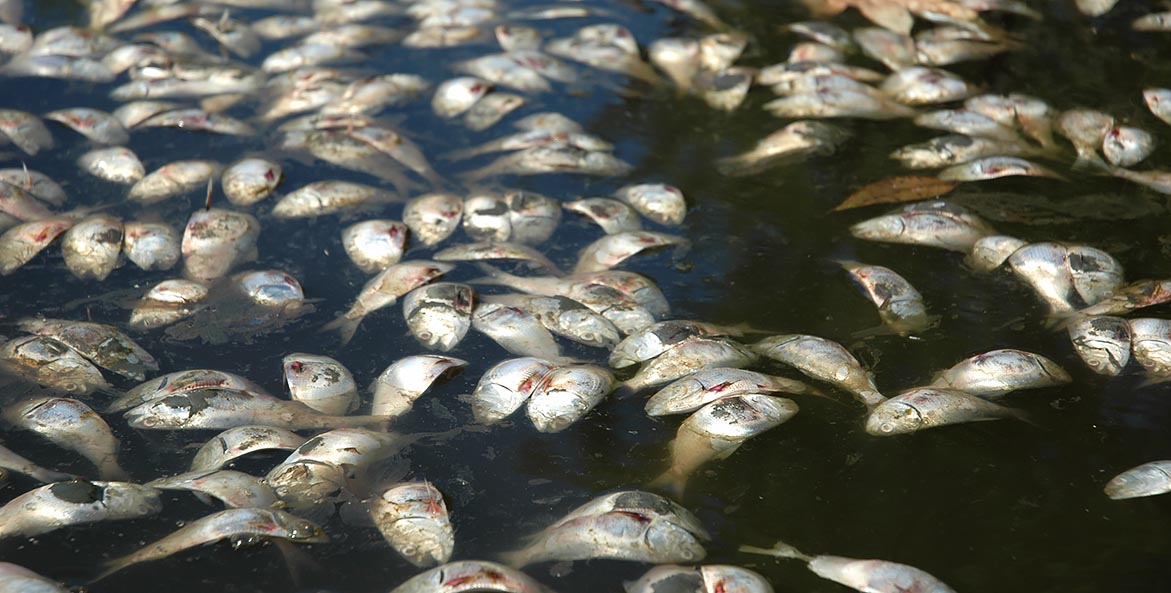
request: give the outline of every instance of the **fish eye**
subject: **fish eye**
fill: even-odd
[[[887,434],[891,433],[895,430],[895,426],[893,422],[888,421],[882,423],[879,428],[881,432]]]

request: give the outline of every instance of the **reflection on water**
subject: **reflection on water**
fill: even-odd
[[[763,573],[778,591],[841,591],[795,564],[736,553],[739,543],[765,545],[780,537],[810,552],[890,559],[922,567],[960,591],[1165,591],[1171,589],[1168,500],[1108,501],[1100,488],[1117,471],[1171,454],[1169,388],[1131,375],[1109,380],[1086,370],[1062,334],[1044,328],[1044,309],[1027,288],[1006,275],[981,276],[965,269],[960,255],[927,248],[863,243],[845,230],[875,211],[829,212],[845,196],[866,183],[901,173],[886,156],[892,149],[936,135],[903,122],[843,121],[856,139],[838,153],[746,178],[721,177],[711,165],[783,125],[760,109],[771,95],[757,88],[737,112],[720,114],[695,99],[593,73],[588,82],[534,97],[522,113],[560,110],[616,146],[615,153],[636,167],[623,179],[541,176],[501,181],[560,199],[607,194],[632,181],[664,181],[683,189],[691,207],[680,233],[694,242],[682,263],[665,252],[632,259],[623,266],[656,279],[678,317],[822,336],[843,342],[871,368],[885,393],[913,386],[970,354],[1007,346],[1042,353],[1072,371],[1073,385],[1009,396],[1036,424],[1005,422],[969,425],[902,438],[876,439],[864,434],[861,408],[843,398],[800,398],[801,414],[694,476],[681,503],[698,514],[714,535],[707,562],[747,565]],[[434,483],[444,493],[456,527],[456,559],[491,558],[599,492],[645,484],[664,469],[678,420],[646,418],[640,398],[610,399],[572,429],[556,435],[538,434],[524,418],[406,450],[403,471]],[[288,352],[318,352],[340,359],[365,387],[389,362],[420,351],[395,306],[370,316],[349,345],[316,330],[348,305],[368,277],[348,261],[339,241],[346,217],[276,220],[261,206],[260,266],[286,270],[300,280],[316,309],[287,327],[249,343],[207,345],[154,332],[137,337],[166,370],[220,368],[246,376],[275,393],[284,393],[280,361]],[[1144,111],[1139,91],[1171,80],[1165,36],[1133,34],[1129,20],[1159,7],[1149,2],[1124,3],[1105,17],[1090,21],[1065,1],[1044,3],[1045,21],[1000,16],[1025,48],[951,70],[993,92],[1031,92],[1059,108],[1093,106],[1166,136],[1166,128]],[[1080,241],[1108,250],[1124,264],[1129,279],[1168,277],[1164,198],[1117,180],[1076,175],[1073,182],[1011,179],[965,186],[957,192],[1002,232],[1034,241]],[[416,572],[388,549],[378,531],[334,519],[327,527],[334,542],[306,548],[294,579],[271,545],[230,551],[225,543],[130,569],[88,588],[93,591],[279,591],[317,587],[340,591],[386,591]],[[55,247],[0,284],[0,309],[7,320],[34,315],[122,323],[136,296],[167,275],[124,266],[100,284],[70,277]],[[99,524],[0,544],[0,557],[71,584],[83,584],[100,560],[120,555],[207,513],[207,507],[182,493],[167,492],[164,514],[130,523]],[[896,268],[921,291],[942,323],[916,339],[851,336],[880,322],[832,259],[852,259]],[[451,354],[471,362],[461,375],[422,400],[400,426],[406,432],[444,430],[471,422],[466,397],[484,370],[507,354],[474,331]],[[269,149],[269,136],[239,138],[150,128],[134,131],[130,144],[149,170],[176,159],[209,158],[225,163]],[[110,211],[130,217],[121,188],[80,174],[73,161],[91,147],[57,125],[57,149],[29,159],[8,151],[0,167],[28,165],[58,179],[76,207],[117,203]],[[718,3],[721,17],[754,39],[742,64],[761,66],[779,62],[798,37],[778,32],[778,24],[808,17],[794,2]],[[490,161],[455,164],[438,156],[497,138],[506,122],[484,132],[467,132],[437,118],[423,100],[393,110],[389,116],[424,147],[440,175],[455,182],[457,173]],[[141,480],[182,471],[206,435],[134,431],[118,418],[107,418],[122,441],[126,469]],[[0,81],[2,106],[37,113],[78,105],[113,110],[106,86],[38,79]],[[991,191],[1010,204],[1013,195],[1045,197],[1058,206],[1093,193],[1142,204],[1138,214],[1069,217],[1002,214],[980,200]],[[532,566],[528,572],[559,592],[615,590],[647,569],[631,563],[593,562]],[[395,47],[373,50],[365,70],[418,73],[435,83],[451,76],[449,64],[488,49],[482,45],[412,53]],[[598,3],[630,28],[644,46],[657,37],[703,32],[702,28],[656,4]],[[541,251],[565,268],[598,232],[586,220],[567,214],[558,233]],[[285,159],[284,192],[326,178],[372,183],[371,178],[324,164]],[[32,460],[62,460],[58,469],[85,474],[89,466],[21,433],[3,437]],[[30,2],[29,20],[37,31],[82,18],[72,2]],[[195,195],[156,206],[153,214],[180,227],[203,197]],[[244,460],[235,468],[260,475],[285,456],[273,452]],[[540,22],[545,38],[568,35],[587,21]],[[596,350],[569,346],[566,355],[601,361]],[[463,265],[445,280],[467,281],[481,273]],[[0,493],[5,501],[32,484],[20,479]],[[851,12],[835,20],[847,27],[866,24]],[[1166,168],[1171,160],[1159,149],[1149,167]],[[427,257],[433,251],[415,245],[407,258]],[[793,376],[777,364],[758,369]],[[379,213],[397,219],[401,205]],[[159,27],[195,31],[182,22]],[[247,117],[254,105],[228,112]],[[266,13],[241,10],[241,20]]]

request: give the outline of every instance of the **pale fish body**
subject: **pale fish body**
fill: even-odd
[[[952,73],[936,68],[915,66],[896,71],[885,80],[879,88],[894,100],[907,105],[923,105],[952,102],[972,96],[978,89]]]
[[[916,567],[883,560],[850,558],[824,555],[810,556],[783,542],[777,542],[772,548],[766,549],[749,546],[741,546],[739,551],[744,552],[796,559],[806,562],[811,571],[821,577],[865,593],[956,593],[953,589],[932,575]]]
[[[891,158],[897,160],[905,167],[913,169],[939,168],[957,165],[991,156],[1024,156],[1032,154],[1036,151],[1021,142],[1008,142],[996,139],[958,134],[948,134],[925,142],[905,146],[891,153]]]
[[[282,362],[285,378],[292,400],[300,402],[324,414],[338,416],[347,414],[357,409],[359,402],[357,386],[351,373],[338,361],[327,356],[301,353],[294,353],[285,356]]]
[[[1028,243],[1018,238],[1001,235],[989,235],[980,238],[973,245],[969,253],[965,258],[965,263],[976,272],[987,273],[992,272],[1004,264],[1013,253]]]
[[[1021,139],[1015,129],[983,114],[965,109],[950,109],[930,112],[919,116],[914,119],[914,123],[921,127],[940,130],[956,134],[988,138],[1007,143],[1020,143]]]
[[[538,126],[531,129],[524,129],[520,132],[502,137],[477,146],[452,152],[446,156],[452,160],[462,160],[489,153],[542,148],[566,150],[567,155],[572,155],[572,151],[608,151],[613,149],[613,145],[597,137],[573,128],[551,128]],[[500,163],[510,163],[512,160],[501,160]],[[540,155],[545,153],[527,153]]]
[[[1130,361],[1131,355],[1132,332],[1129,322],[1124,318],[1103,316],[1079,317],[1079,318],[1068,326],[1068,333],[1075,351],[1091,370],[1099,374],[1110,376],[1118,376]]]
[[[110,386],[106,381],[97,367],[66,345],[52,338],[40,336],[26,336],[12,339],[0,345],[0,361],[5,369],[30,381],[72,394],[87,395],[98,390],[109,390]]]
[[[360,222],[347,227],[342,232],[342,242],[347,255],[365,273],[376,273],[401,260],[406,244],[408,229],[403,222],[377,219]]]
[[[253,508],[240,508],[222,511],[188,523],[173,533],[144,547],[138,551],[109,561],[104,564],[105,571],[97,578],[101,579],[135,564],[162,559],[177,553],[226,538],[241,537],[266,538],[280,538],[296,543],[323,543],[328,541],[328,536],[320,527],[308,520],[277,510]]]
[[[451,194],[435,193],[416,197],[406,204],[402,214],[403,221],[410,229],[412,236],[417,237],[424,246],[434,246],[447,238],[458,228],[463,211],[463,199]]]
[[[1097,152],[1107,135],[1115,126],[1115,119],[1108,114],[1088,109],[1072,109],[1061,112],[1056,121],[1056,130],[1073,144],[1077,154],[1076,160],[1073,166],[1076,169],[1105,170],[1106,166]]]
[[[1146,105],[1153,115],[1165,123],[1171,124],[1171,89],[1159,88],[1148,88],[1143,90],[1143,98]],[[1171,18],[1167,21],[1171,24]]]
[[[608,362],[612,368],[623,368],[644,362],[654,358],[678,344],[693,337],[730,335],[726,329],[715,325],[702,322],[686,320],[670,320],[656,323],[628,335],[612,349]]]
[[[68,593],[69,589],[57,582],[42,576],[28,569],[18,565],[6,562],[0,562],[0,589],[13,593]]]
[[[29,262],[75,223],[69,218],[50,218],[18,224],[0,235],[0,276],[10,274]]]
[[[18,325],[24,331],[52,338],[66,345],[96,364],[130,379],[144,380],[147,371],[158,371],[158,365],[153,356],[126,335],[109,325],[87,322],[66,320],[29,318],[20,321]]]
[[[261,41],[258,35],[246,24],[229,17],[226,11],[220,18],[216,19],[197,17],[192,20],[193,26],[205,32],[218,42],[220,46],[243,58],[248,58],[260,51]]]
[[[652,483],[678,495],[684,491],[688,478],[703,465],[714,460],[725,459],[733,453],[747,440],[778,426],[794,416],[798,411],[797,404],[788,399],[750,393],[716,400],[701,407],[681,424],[671,445],[671,460],[668,469]]]
[[[439,282],[418,287],[406,295],[403,300],[403,312],[409,329],[416,339],[427,348],[448,352],[460,343],[471,326],[475,293],[469,285],[455,283]]]
[[[220,114],[210,113],[203,109],[180,109],[156,115],[140,123],[138,127],[169,127],[194,132],[205,132],[238,136],[254,136],[257,132],[251,125],[239,120]],[[218,164],[211,176],[219,172]],[[204,103],[211,102],[211,98],[205,99]]]
[[[501,242],[511,240],[512,230],[508,205],[502,196],[493,193],[470,195],[464,203],[464,215],[462,225],[465,233],[477,240]]]
[[[225,195],[231,203],[237,206],[248,206],[256,203],[271,195],[283,178],[283,171],[280,164],[266,158],[251,157],[240,160],[226,168],[221,177],[221,186]]]
[[[749,365],[758,358],[756,354],[742,345],[726,338],[712,337],[692,337],[676,344],[657,357],[642,365],[634,376],[624,382],[625,387],[636,391],[670,382],[702,369],[724,367],[740,368]]]
[[[51,397],[26,400],[5,407],[3,419],[13,426],[36,433],[56,445],[76,452],[95,465],[101,478],[119,480],[128,478],[128,474],[120,467],[117,458],[120,443],[106,423],[93,409],[81,402],[70,398]]]
[[[1118,288],[1107,297],[1078,311],[1078,315],[1117,315],[1171,301],[1171,280],[1141,280]]]
[[[0,109],[0,138],[5,137],[30,156],[34,156],[42,150],[54,148],[54,142],[51,134],[47,128],[36,115],[23,111],[8,109]],[[10,70],[14,64],[8,63],[5,68]]]
[[[352,477],[362,478],[361,474],[372,464],[395,454],[414,441],[414,437],[408,437],[397,433],[376,431],[351,427],[330,429],[307,440],[287,457],[282,465],[309,462],[328,463],[340,467],[346,467],[351,474],[359,474]],[[270,482],[275,486],[280,482],[272,478],[280,473],[278,468],[269,473]]]
[[[261,69],[265,72],[272,74],[287,72],[300,68],[325,65],[337,65],[358,62],[366,57],[362,52],[338,45],[319,43],[312,44],[296,44],[269,54],[262,62]]]
[[[164,280],[153,287],[134,305],[128,322],[131,327],[138,330],[155,329],[181,320],[194,313],[196,307],[208,296],[208,287],[198,282],[184,279]]]
[[[246,213],[213,208],[192,212],[184,231],[181,248],[184,258],[184,274],[190,279],[202,282],[208,282],[227,275],[235,266],[255,259],[258,255],[256,245],[260,230],[260,225],[256,218]]]
[[[718,71],[702,70],[692,80],[693,89],[711,108],[730,112],[739,107],[745,99],[754,79],[755,70],[747,67],[730,67]]]
[[[481,297],[481,302],[502,304],[523,309],[535,316],[547,330],[553,333],[586,345],[602,348],[610,348],[617,344],[622,338],[620,331],[613,322],[578,302],[566,297],[556,296],[551,297],[515,294],[487,295]]]
[[[672,245],[685,246],[689,245],[689,241],[683,237],[648,231],[632,231],[621,233],[606,235],[584,248],[573,271],[574,274],[585,274],[609,269],[618,265],[627,259],[645,250]]]
[[[686,204],[682,191],[672,186],[662,183],[649,183],[625,186],[617,190],[614,195],[618,199],[628,204],[644,216],[659,224],[670,226],[677,226],[682,224],[686,211]]]
[[[841,62],[847,59],[843,53],[829,46],[816,42],[804,42],[792,45],[786,57],[786,62],[793,63],[808,61],[817,62]]]
[[[349,341],[363,318],[372,312],[395,303],[398,298],[415,289],[454,269],[454,264],[422,260],[412,260],[393,264],[365,283],[351,308],[336,320],[327,325],[324,329],[336,329],[341,333],[343,343]]]
[[[810,387],[798,381],[741,369],[723,368],[708,368],[679,379],[655,393],[646,403],[645,410],[649,416],[690,413],[716,401],[751,394],[767,395],[777,393],[799,394],[812,392]]]
[[[443,496],[435,486],[428,482],[406,482],[392,486],[370,500],[368,504],[373,521],[394,550],[418,568],[447,563],[452,554],[454,547],[454,534],[449,515]]]
[[[343,181],[330,180],[310,183],[286,195],[277,202],[272,211],[273,215],[283,218],[295,218],[319,216],[353,211],[391,202],[398,198],[391,192],[367,185]]]
[[[0,539],[12,537],[28,537],[79,524],[140,518],[160,512],[162,508],[158,489],[130,483],[74,480],[45,485],[18,496],[0,508]]]
[[[812,62],[807,61],[792,63],[785,62],[761,68],[757,76],[757,82],[762,85],[769,86],[788,83],[800,78],[811,76],[844,76],[862,82],[876,82],[884,79],[885,75],[876,71],[860,67],[834,63]]]
[[[811,378],[834,385],[845,390],[866,406],[873,407],[887,400],[877,388],[873,377],[849,351],[839,343],[817,336],[798,334],[787,334],[767,337],[751,347],[759,354],[797,369]]]
[[[509,416],[528,400],[545,375],[556,367],[555,363],[539,358],[523,357],[503,361],[488,369],[479,380],[471,396],[472,409],[476,422],[483,424],[493,424]]]
[[[571,365],[553,369],[545,374],[535,388],[527,403],[527,415],[539,432],[549,433],[560,432],[579,420],[602,401],[615,388],[616,382],[610,371],[595,366],[585,365]]]
[[[653,83],[657,83],[661,80],[649,64],[642,60],[637,43],[632,33],[623,26],[609,23],[583,27],[575,32],[573,36],[550,40],[544,48],[549,54],[575,61],[600,69],[627,75]]]
[[[94,215],[75,224],[63,233],[61,248],[67,269],[81,280],[105,280],[117,265],[123,242],[123,226],[121,221],[113,217],[105,215]]]
[[[173,476],[155,479],[145,485],[161,490],[182,490],[195,492],[203,497],[210,496],[221,501],[229,508],[272,508],[280,506],[280,501],[271,487],[261,479],[238,471],[217,469],[194,471]]]
[[[181,195],[206,186],[209,180],[219,173],[220,165],[214,161],[202,160],[182,160],[169,163],[144,176],[131,187],[128,193],[128,199],[144,204],[151,204]]]
[[[828,46],[844,53],[852,53],[859,49],[856,37],[857,29],[852,33],[829,21],[814,20],[789,23],[783,29]]]
[[[123,251],[128,259],[143,270],[168,270],[175,266],[180,258],[180,239],[173,228],[166,223],[133,221],[124,224]]]
[[[642,226],[637,212],[625,203],[607,198],[587,198],[562,204],[565,209],[581,214],[589,218],[609,234],[641,230]]]
[[[1109,498],[1117,500],[1159,495],[1171,492],[1171,461],[1161,460],[1146,463],[1127,470],[1113,477],[1104,487],[1104,491]]]
[[[1146,159],[1153,151],[1156,145],[1155,137],[1145,130],[1128,126],[1117,126],[1108,131],[1102,142],[1102,153],[1110,164],[1119,167],[1130,167]]]
[[[351,486],[366,487],[366,471],[370,465],[396,454],[413,440],[398,434],[350,428],[330,430],[309,439],[266,475],[266,480],[291,511],[324,519],[333,514],[334,504],[352,496]]]
[[[394,589],[389,593],[469,593],[473,591],[495,593],[550,593],[549,589],[522,572],[503,565],[485,561],[473,560],[464,560],[441,565],[416,575]]]
[[[522,309],[495,303],[480,303],[472,313],[471,327],[488,336],[506,350],[519,356],[540,356],[554,360],[560,359],[560,348],[553,336],[534,315]]]
[[[606,152],[587,150],[568,145],[560,144],[527,148],[499,158],[481,168],[465,173],[464,176],[468,182],[475,182],[498,175],[533,175],[555,173],[573,173],[587,175],[618,177],[629,173],[633,168],[630,164]]]
[[[1007,393],[1021,389],[1050,387],[1070,383],[1072,379],[1067,372],[1054,362],[1040,355],[1015,349],[999,349],[969,357],[937,375],[930,386],[951,388],[990,399],[994,399]]]
[[[1163,380],[1171,378],[1171,320],[1155,318],[1136,318],[1129,321],[1131,332],[1131,345],[1133,358],[1139,362],[1151,377],[1158,380]]]
[[[299,281],[288,273],[280,270],[254,270],[234,275],[229,281],[245,297],[257,305],[264,307],[292,312],[298,309],[304,304],[305,298],[304,290]]]
[[[406,36],[402,42],[403,47],[418,48],[453,47],[470,43],[485,36],[484,31],[478,26],[437,26],[418,29]]]
[[[135,153],[124,147],[107,147],[90,150],[79,157],[77,163],[85,172],[107,181],[123,184],[134,184],[142,180],[145,174],[145,168]]]
[[[882,63],[895,72],[914,66],[918,63],[918,58],[914,39],[906,35],[878,27],[858,27],[852,33],[853,39],[863,54]]]
[[[27,475],[41,482],[45,483],[68,480],[74,478],[71,475],[46,469],[19,455],[0,444],[0,468],[12,472]]]
[[[1014,417],[1022,418],[1021,412],[992,403],[977,396],[953,389],[929,387],[921,387],[902,392],[872,409],[866,421],[866,432],[874,436],[887,436],[910,433],[926,429],[954,424]]]
[[[897,334],[904,336],[924,331],[935,325],[939,318],[928,314],[921,294],[903,277],[887,267],[849,262],[841,262],[854,281],[858,285],[877,308],[884,325]]]
[[[265,390],[248,379],[228,372],[206,369],[192,369],[165,374],[144,382],[128,390],[125,395],[117,399],[106,408],[105,413],[120,412],[144,403],[169,396],[209,387],[219,387],[249,391],[262,396],[267,396]]]
[[[55,206],[63,206],[67,200],[67,194],[57,181],[45,174],[22,166],[21,168],[14,168],[0,169],[0,181],[20,187],[37,199]]]
[[[917,112],[911,108],[891,100],[879,98],[870,94],[850,91],[825,90],[815,92],[797,93],[770,101],[763,106],[774,116],[788,118],[856,118],[882,120],[903,118],[915,116]]]
[[[131,427],[157,430],[224,429],[247,425],[265,425],[291,429],[328,428],[353,426],[380,425],[386,422],[386,417],[362,416],[333,416],[325,415],[299,402],[277,400],[244,391],[225,388],[208,387],[147,402],[127,411],[124,415]]]
[[[1062,245],[1055,243],[1033,243],[1020,248],[1011,255],[1007,261],[1011,269],[1016,276],[1030,285],[1040,298],[1046,303],[1053,314],[1072,312],[1075,308],[1073,301],[1076,293],[1073,276],[1068,259],[1068,250]]]
[[[108,112],[86,107],[75,107],[55,111],[45,114],[44,118],[62,123],[76,132],[97,143],[111,145],[121,145],[129,142],[129,134],[119,121]]]
[[[503,242],[481,242],[476,243],[456,245],[437,252],[432,256],[439,261],[463,261],[508,260],[518,260],[525,261],[542,268],[555,275],[561,275],[561,269],[544,255],[535,249],[519,243]]]
[[[492,84],[479,78],[471,76],[465,76],[450,79],[442,83],[437,87],[431,103],[433,111],[442,118],[453,118],[467,112],[491,90]]]
[[[430,88],[430,84],[423,78],[413,74],[391,73],[357,80],[350,83],[343,91],[338,100],[327,102],[321,109],[322,114],[370,114],[377,113],[389,107],[401,104],[420,96]]]
[[[561,209],[559,201],[531,191],[519,190],[510,190],[503,193],[502,198],[508,209],[507,213],[509,230],[508,240],[528,245],[538,244],[547,240],[555,233],[561,218]]]
[[[433,355],[415,355],[402,358],[388,366],[371,385],[372,398],[371,415],[401,416],[410,410],[413,405],[431,386],[435,381],[457,375],[468,363],[462,359]]]
[[[663,71],[680,90],[685,91],[690,89],[692,79],[700,68],[700,50],[698,41],[693,39],[677,38],[663,38],[652,41],[647,51],[650,62]]]
[[[1133,171],[1122,168],[1115,168],[1110,170],[1111,175],[1142,185],[1159,193],[1167,195],[1171,195],[1171,172],[1159,170]]]
[[[705,541],[711,538],[699,519],[680,505],[668,498],[653,493],[640,490],[623,490],[599,496],[578,507],[554,523],[549,527],[557,527],[571,522],[576,519],[613,512],[630,512],[642,515],[649,519],[674,523],[695,534],[698,539]]]
[[[931,246],[961,252],[969,252],[978,240],[995,232],[990,226],[977,216],[959,207],[943,202],[929,202],[914,204],[895,212],[854,224],[850,228],[851,234],[856,238],[882,242]]]
[[[483,131],[493,126],[509,114],[527,104],[528,100],[521,95],[505,92],[492,92],[474,104],[464,115],[463,120],[465,127],[473,131]]]
[[[773,593],[772,587],[764,578],[754,571],[731,565],[702,565],[698,567],[671,565],[659,565],[647,571],[637,581],[624,583],[626,593]]]
[[[1105,251],[1084,245],[1068,245],[1066,249],[1069,266],[1073,279],[1074,288],[1081,300],[1088,305],[1094,305],[1108,298],[1116,292],[1124,284],[1124,271],[1121,265],[1115,258]]]
[[[27,222],[53,217],[53,213],[30,193],[18,186],[7,183],[0,183],[0,214],[7,220],[14,219],[18,221]],[[9,222],[4,228],[14,223]]]
[[[550,83],[536,70],[514,59],[508,54],[492,54],[479,57],[455,64],[456,71],[477,77],[495,85],[502,85],[527,93],[538,93],[547,92],[552,89]]]
[[[1163,11],[1144,15],[1135,19],[1131,24],[1131,28],[1136,31],[1153,32],[1160,32],[1171,31],[1171,12]]]
[[[1043,177],[1061,180],[1066,180],[1066,178],[1050,169],[1019,157],[1005,156],[990,156],[980,158],[969,162],[951,166],[939,172],[938,178],[947,181],[977,181],[995,179],[1011,176],[1024,176]]]
[[[758,173],[778,165],[795,162],[810,156],[825,156],[833,153],[851,137],[851,133],[842,128],[821,122],[811,121],[796,121],[760,140],[747,152],[718,160],[717,167],[722,174],[732,176],[743,176]]]
[[[302,445],[306,439],[286,429],[266,426],[239,426],[224,431],[207,441],[197,452],[191,461],[190,472],[207,472],[220,469],[235,459],[255,451],[266,450],[294,450]]]

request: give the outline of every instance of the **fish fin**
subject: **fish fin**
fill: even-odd
[[[660,491],[666,494],[672,499],[677,500],[681,500],[689,477],[688,475],[668,469],[646,485],[648,488]]]
[[[894,335],[896,332],[883,324],[879,324],[879,325],[854,332],[850,334],[852,339],[858,340],[872,337]]]
[[[901,5],[881,0],[869,0],[849,3],[861,12],[864,17],[876,24],[893,32],[903,35],[909,35],[914,23],[913,17],[907,9]]]
[[[519,569],[530,563],[530,555],[527,547],[522,549],[503,552],[499,554],[499,560],[504,564],[516,569]]]
[[[753,546],[741,545],[737,550],[744,553],[767,555],[779,558],[785,558],[796,559],[808,562],[812,561],[814,557],[804,554],[794,547],[782,541],[778,541],[770,548],[762,548]]]
[[[110,481],[132,481],[130,475],[117,463],[116,459],[110,459],[106,462],[102,463],[99,467],[99,474],[103,480]]]
[[[323,326],[319,332],[336,331],[340,334],[342,345],[348,344],[352,339],[363,318],[351,319],[342,315]]]
[[[307,589],[309,584],[319,583],[326,574],[320,563],[297,545],[289,541],[279,538],[271,538],[270,540],[280,553],[283,559],[295,588],[299,590]]]
[[[122,570],[136,562],[130,557],[122,557],[103,562],[100,564],[102,571],[96,576],[87,583],[92,584],[105,579],[113,574]]]

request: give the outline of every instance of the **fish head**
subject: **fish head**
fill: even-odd
[[[879,405],[869,415],[866,422],[866,433],[875,436],[888,436],[913,432],[919,429],[923,425],[923,420],[918,409],[906,403],[892,400]]]
[[[185,426],[194,414],[195,410],[186,395],[176,395],[149,402],[144,403],[125,412],[124,417],[130,427],[145,429],[156,429],[179,428]]]
[[[1148,496],[1161,494],[1171,490],[1171,476],[1162,468],[1168,462],[1153,462],[1133,468],[1118,475],[1111,479],[1104,488],[1105,494],[1110,498],[1116,500]]]
[[[453,552],[454,541],[450,528],[450,524],[435,521],[429,518],[404,518],[394,522],[394,529],[399,532],[409,532],[411,537],[405,539],[396,550],[413,564],[420,567],[431,566],[445,563],[450,559]]]
[[[852,225],[849,230],[852,236],[866,240],[883,241],[902,236],[905,231],[905,226],[904,214],[890,214],[863,221]]]
[[[1124,319],[1113,317],[1092,317],[1078,322],[1070,326],[1068,331],[1075,350],[1079,356],[1094,372],[1111,376],[1118,376],[1129,362],[1131,351],[1131,336],[1130,327]]]
[[[654,552],[658,562],[698,562],[706,556],[706,551],[693,533],[682,527],[672,522],[664,520],[653,520],[647,529],[645,539],[649,549]]]
[[[321,527],[311,521],[287,513],[274,511],[273,516],[275,524],[285,531],[289,540],[298,543],[325,543],[329,542],[329,537]]]

